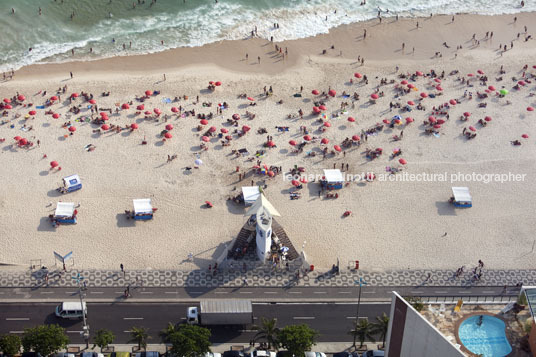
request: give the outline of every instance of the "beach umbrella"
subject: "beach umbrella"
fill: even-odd
[[[138,124],[134,123],[132,123],[130,127],[134,130],[139,128]]]
[[[390,124],[390,121],[387,119],[383,119],[383,123],[388,124]]]
[[[528,108],[527,106],[527,111],[531,111],[530,112],[534,111],[534,108],[530,106]]]
[[[477,73],[482,75],[485,73],[480,69],[476,71],[478,72]]]
[[[167,139],[171,139],[173,137],[171,133],[168,132],[164,134],[164,137]]]
[[[434,87],[437,89],[435,90],[442,91],[443,91],[443,88],[442,87],[438,85],[439,86]]]
[[[528,139],[529,137],[529,135],[527,134],[522,134],[522,138]]]
[[[228,135],[224,137],[226,138],[225,139],[229,141],[233,140],[232,139],[232,136]]]
[[[127,110],[131,108],[130,107],[129,104],[125,103],[123,103],[121,107],[123,110]]]
[[[491,85],[487,88],[491,91],[495,91],[497,89],[493,86]]]
[[[415,105],[414,101],[411,101],[411,100],[407,102],[407,104],[412,106]]]
[[[463,115],[466,117],[470,117],[471,115],[472,114],[468,112],[464,112]]]
[[[172,124],[167,124],[165,127],[165,129],[169,131],[173,129],[174,128]]]
[[[59,165],[60,164],[56,161],[51,161],[50,164],[51,167],[54,168],[58,167]]]
[[[75,132],[76,131],[76,127],[72,126],[71,126],[67,129],[71,132]]]
[[[505,89],[502,89],[498,92],[502,95],[505,95],[509,93],[509,91]]]
[[[325,111],[326,109],[327,111],[327,107],[324,105],[320,105],[318,108],[321,110]]]
[[[207,125],[208,124],[208,120],[204,119],[202,119],[201,121],[200,119],[200,124],[203,125]]]
[[[248,97],[246,98],[250,101],[254,101],[256,100],[252,97]]]
[[[52,116],[54,119],[58,119],[60,116],[61,115],[57,113],[53,113],[55,114],[52,114]]]
[[[204,163],[203,162],[201,159],[197,159],[194,161],[195,165],[200,166]]]
[[[415,86],[413,84],[409,83],[407,86],[408,88],[413,89]]]
[[[99,115],[103,117],[108,115],[107,114],[106,112],[105,112],[100,112]]]
[[[202,136],[201,139],[203,142],[209,142],[210,140],[211,139],[207,136]]]
[[[218,81],[217,81],[213,84],[216,86],[221,86],[222,84],[222,82]]]
[[[472,73],[467,74],[468,77],[472,77],[475,75]]]
[[[318,95],[319,93],[319,91],[315,89],[313,90],[312,91],[313,96],[314,95]]]
[[[176,107],[172,107],[171,110],[171,112],[175,113],[179,112],[179,109]]]
[[[452,105],[456,105],[457,104],[456,100],[452,99],[448,102]]]
[[[403,165],[406,165],[407,163],[407,161],[405,159],[401,158],[400,160],[399,158],[399,163]]]
[[[375,178],[375,174],[373,173],[369,173],[371,172],[367,173],[366,178],[367,181],[373,181]]]
[[[275,175],[276,174],[272,171],[268,171],[267,174],[269,177],[274,177]]]
[[[420,95],[422,98],[427,98],[428,96],[428,94],[423,92],[421,92]]]
[[[423,76],[423,72],[419,71],[416,71],[416,75],[419,76]]]
[[[406,119],[406,123],[410,123],[414,121],[414,119],[410,117],[407,117]]]
[[[146,115],[150,115],[153,113],[150,111],[145,111],[144,114]],[[107,118],[107,116],[103,116],[103,118]]]
[[[75,92],[76,93],[72,93],[71,96],[71,98],[76,98],[80,95],[79,94]]]
[[[395,119],[394,122],[399,125],[399,123],[400,125],[402,121],[400,120],[402,119]]]
[[[348,122],[355,122],[355,118],[351,117],[349,117],[347,118]]]
[[[146,96],[151,96],[153,94],[152,91],[148,90],[146,90],[145,93]]]
[[[209,132],[214,132],[218,129],[214,126],[211,126],[209,129]]]
[[[16,136],[15,135],[14,140],[18,142],[19,141],[23,138],[20,136]]]
[[[517,82],[519,83],[518,84],[522,86],[525,86],[526,84],[526,82],[522,80]]]
[[[374,93],[370,95],[371,99],[376,100],[379,98],[379,95],[375,93]]]
[[[308,135],[306,135],[302,138],[306,141],[310,141],[311,139],[312,138]]]
[[[162,113],[160,109],[158,108],[154,108],[154,110],[153,110],[155,114],[160,115]]]
[[[436,78],[433,80],[437,83],[441,83],[441,79],[437,78]]]
[[[336,95],[336,91],[332,89],[331,90],[330,89],[328,93],[331,97],[335,97]]]
[[[306,177],[301,177],[299,181],[304,184],[308,183],[308,181]],[[288,247],[283,247],[282,249],[284,252],[283,248],[286,248],[288,252]]]
[[[323,126],[326,127],[331,127],[331,123],[329,122],[324,122]]]
[[[487,122],[493,121],[492,120],[492,118],[488,116],[487,116],[483,119]]]
[[[247,132],[251,130],[251,128],[247,125],[243,125],[242,130],[242,131],[246,133]]]
[[[313,112],[316,114],[320,113],[321,111],[319,107],[314,106],[313,108]]]
[[[294,140],[290,140],[289,143],[292,147],[293,146],[297,145],[297,142]]]
[[[109,119],[109,117],[107,116],[103,116],[102,115],[101,120],[108,121]]]
[[[26,138],[22,138],[18,143],[20,145],[26,145],[28,144],[28,140]]]
[[[340,146],[339,145],[335,145],[334,148],[337,152],[341,152],[342,150]]]
[[[441,125],[445,123],[445,120],[443,119],[439,119],[438,121],[437,119],[437,124],[440,124]]]
[[[235,120],[240,120],[241,116],[240,118],[240,115],[235,113],[235,114],[232,115],[232,118]]]
[[[329,143],[329,139],[325,138],[324,138],[322,139],[321,140],[321,144],[327,145]]]
[[[358,72],[354,73],[354,77],[359,79],[362,78],[362,74],[360,73],[356,73]]]
[[[101,129],[105,130],[109,130],[110,128],[111,127],[107,124],[103,124],[101,127]]]
[[[436,129],[440,129],[441,127],[441,125],[439,124],[435,124],[433,127]]]
[[[35,110],[31,110],[30,112],[29,110],[29,115],[34,116],[36,115],[36,111]]]
[[[296,180],[292,180],[291,183],[291,184],[296,187],[300,185],[300,182]]]
[[[433,116],[429,116],[428,119],[431,123],[435,123],[436,122],[436,118]]]
[[[96,104],[96,100],[94,99],[90,99],[89,102],[91,104]]]
[[[472,126],[469,126],[469,130],[474,131],[472,132],[476,131],[476,128]]]
[[[7,104],[7,103],[11,103],[11,99],[7,98],[5,98],[4,97],[3,102]]]
[[[408,83],[408,81],[406,80],[402,80],[401,83],[403,85],[407,85]]]
[[[532,68],[535,69],[536,69],[536,65],[533,65]]]
[[[353,141],[360,141],[360,137],[357,135],[353,135],[352,138]]]
[[[57,96],[53,96],[49,99],[52,101],[57,101],[58,99],[58,97]]]
[[[135,108],[140,111],[141,111],[145,109],[144,105],[142,104],[143,105],[139,105]]]
[[[220,129],[221,133],[228,133],[228,129],[224,128],[222,128]]]
[[[4,109],[12,109],[12,105],[10,104],[6,104],[4,107]]]
[[[268,141],[267,144],[268,147],[273,147],[277,145],[272,141]]]
[[[26,99],[24,95],[20,94],[20,96],[19,94],[17,98],[18,100],[19,101],[24,101]]]

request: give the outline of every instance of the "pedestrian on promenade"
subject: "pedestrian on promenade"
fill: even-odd
[[[120,269],[123,274],[124,272],[124,266],[121,262],[120,267]]]
[[[249,285],[248,282],[247,278],[245,276],[243,279],[243,284],[244,286],[248,286]]]

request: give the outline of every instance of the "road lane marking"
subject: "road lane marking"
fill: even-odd
[[[189,293],[193,294],[203,294],[203,292],[195,291],[193,291]]]
[[[247,332],[258,332],[258,330],[237,330],[242,333]]]
[[[246,291],[241,291],[240,294],[251,294],[254,292],[248,291],[250,292]]]
[[[120,294],[124,294],[124,291],[116,291],[113,293]]]
[[[327,292],[323,291],[316,291],[312,293],[316,294],[327,294]]]
[[[30,318],[6,318],[6,321],[26,321],[30,320]]]
[[[68,291],[64,293],[67,294],[71,294],[69,295],[76,294],[79,292],[72,291]]]
[[[373,294],[376,292],[374,291],[363,291],[363,294]]]
[[[444,294],[448,292],[446,291],[434,291],[434,292],[440,294]]]
[[[411,293],[416,294],[420,294],[424,292],[420,291],[411,291]]]
[[[350,294],[353,292],[349,291],[340,291],[339,294]]]
[[[472,292],[466,291],[460,291],[457,293],[462,294],[469,294]]]
[[[104,292],[94,291],[89,292],[92,294],[104,294]]]
[[[230,292],[224,291],[219,291],[215,292],[215,294],[227,294]]]
[[[126,320],[142,320],[145,318],[141,317],[126,317],[122,319]]]
[[[311,320],[316,318],[314,317],[293,317],[293,319],[298,320]]]
[[[129,333],[133,332],[129,330],[127,331],[123,331],[123,333]]]
[[[178,292],[164,292],[167,294],[178,294]]]
[[[348,316],[345,318],[350,319],[356,319],[356,317],[354,316]]]
[[[142,294],[153,294],[153,292],[149,291],[142,291],[138,293]]]
[[[22,334],[25,332],[23,331],[9,331],[10,334]]]
[[[483,293],[490,294],[491,293],[495,293],[495,291],[483,291]]]
[[[291,291],[288,293],[293,294],[302,294],[302,292],[298,291]]]
[[[277,292],[267,291],[263,293],[267,294],[277,294]]]
[[[51,294],[54,292],[50,291],[43,291],[39,293],[43,294]]]
[[[84,331],[73,331],[75,330],[71,331],[69,330],[65,332],[70,333],[75,333],[79,334],[83,332]]]

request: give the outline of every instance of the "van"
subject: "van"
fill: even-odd
[[[83,304],[83,308],[81,302],[63,302],[56,307],[55,314],[58,317],[68,319],[72,319],[77,318],[82,319],[84,313],[87,318],[87,307],[85,301]]]

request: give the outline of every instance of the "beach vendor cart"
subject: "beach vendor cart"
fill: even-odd
[[[324,176],[320,181],[321,184],[323,189],[327,190],[331,190],[342,189],[344,181],[343,175],[342,174],[340,170],[336,169],[324,169]]]
[[[63,186],[58,188],[57,191],[63,194],[79,190],[82,188],[82,184],[79,175],[76,174],[74,175],[69,176],[62,178]]]
[[[151,199],[134,199],[133,202],[134,210],[132,211],[126,210],[125,213],[127,215],[127,219],[142,220],[149,220],[153,219],[153,215],[157,208],[153,208],[151,203]]]
[[[470,194],[469,189],[468,187],[452,187],[453,196],[450,198],[449,202],[453,204],[455,207],[466,208],[472,207],[472,198]]]
[[[70,202],[58,202],[54,215],[50,215],[49,217],[51,220],[53,226],[56,227],[61,224],[77,224],[77,218],[76,216],[78,212],[75,208],[75,204]]]

